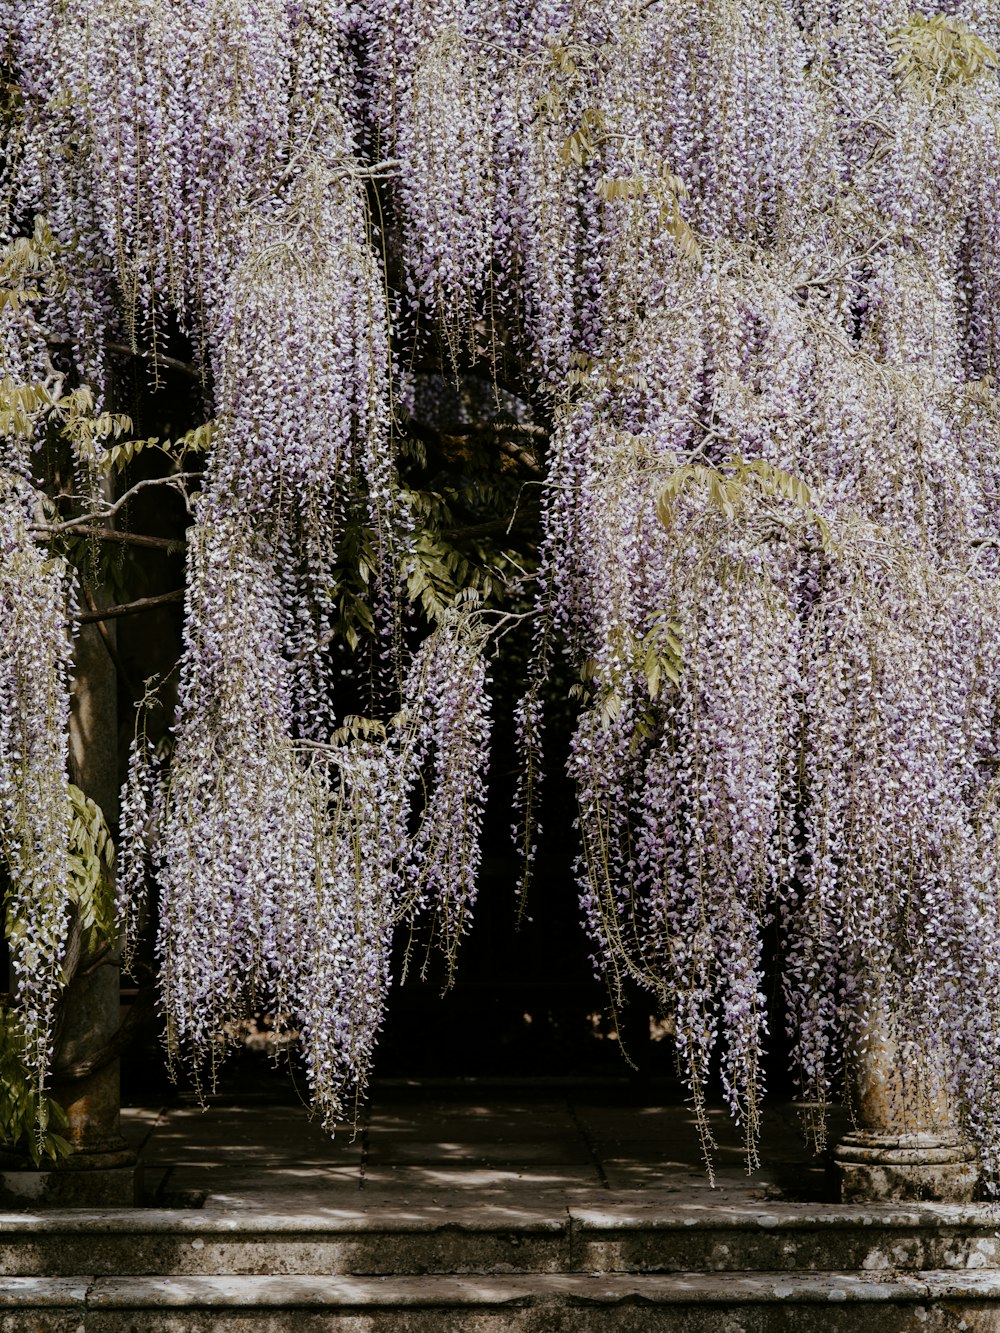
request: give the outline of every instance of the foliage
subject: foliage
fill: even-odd
[[[70,900],[80,927],[85,932],[91,932],[100,942],[113,941],[117,935],[114,873],[115,849],[101,808],[73,784],[68,783],[71,812],[69,843]]]
[[[0,1143],[7,1151],[26,1152],[37,1168],[45,1156],[55,1162],[71,1153],[71,1144],[56,1131],[69,1123],[61,1106],[38,1087],[37,1072],[26,1061],[26,1052],[31,1050],[31,1034],[26,1032],[16,1010],[0,1002]],[[67,788],[71,813],[68,852],[68,907],[84,937],[79,952],[86,956],[116,937],[115,915],[114,848],[102,811],[71,782]],[[5,907],[7,941],[16,949],[28,926],[8,902]],[[72,979],[64,970],[60,985],[64,986]]]
[[[145,449],[155,449],[177,465],[183,466],[189,456],[207,454],[211,449],[216,427],[214,421],[209,421],[186,432],[174,441],[161,440],[158,436],[141,439],[130,438],[101,449],[83,447],[81,454],[103,472],[117,471],[122,473]],[[111,436],[118,437],[122,434],[131,431],[131,423],[126,417],[121,429],[104,429],[102,439]],[[100,418],[91,428],[95,435],[100,433]]]
[[[55,1100],[37,1091],[30,1069],[25,1066],[23,1055],[26,1040],[12,1011],[0,1005],[0,1145],[5,1151],[26,1152],[37,1168],[45,1157],[55,1162],[71,1153],[70,1143],[56,1131],[67,1126],[66,1114]]]
[[[734,521],[747,498],[747,491],[752,488],[768,499],[791,502],[815,523],[822,548],[829,549],[832,543],[829,525],[823,517],[812,509],[810,491],[802,480],[765,459],[757,459],[747,463],[738,455],[724,460],[718,467],[695,463],[680,464],[670,475],[657,497],[656,510],[661,524],[669,532],[675,521],[675,510],[685,491],[692,486],[705,486],[707,507],[719,509],[729,521]]]
[[[956,84],[970,83],[980,75],[997,67],[997,54],[987,43],[960,20],[944,14],[936,14],[928,17],[918,13],[911,16],[903,26],[889,41],[889,49],[898,53],[893,72],[904,86],[918,89],[928,95]]]
[[[30,1093],[40,1108],[49,1051],[49,1031],[61,983],[61,960],[70,902],[69,826],[70,810],[65,779],[69,641],[66,626],[68,579],[64,563],[39,549],[28,533],[25,487],[0,471],[0,789],[0,850],[7,876],[4,900],[5,934],[10,946],[19,1009],[14,1021],[25,1044],[21,1058],[31,1077]]]

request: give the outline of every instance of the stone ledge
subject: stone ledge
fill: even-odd
[[[560,1232],[570,1223],[580,1229],[739,1230],[862,1229],[970,1229],[1000,1232],[1000,1204],[945,1204],[925,1202],[890,1205],[830,1205],[773,1203],[741,1206],[722,1203],[686,1204],[646,1199],[639,1203],[611,1198],[599,1205],[578,1206],[561,1198],[536,1205],[469,1203],[467,1194],[452,1200],[438,1193],[430,1201],[412,1197],[406,1206],[373,1202],[353,1207],[334,1206],[312,1211],[278,1211],[239,1209],[67,1208],[0,1213],[0,1235],[9,1238],[25,1234],[97,1232],[108,1234],[167,1234],[240,1235],[384,1232],[428,1232],[453,1228],[472,1232],[516,1229],[544,1233]]]
[[[783,1273],[805,1275],[833,1270],[872,1276],[930,1271],[968,1272],[1000,1269],[1000,1218],[995,1207],[951,1209],[935,1205],[860,1211],[836,1206],[782,1205],[763,1210],[674,1205],[670,1212],[620,1202],[528,1215],[522,1209],[475,1209],[465,1200],[457,1207],[423,1201],[406,1210],[395,1208],[345,1209],[304,1216],[178,1211],[104,1213],[72,1210],[0,1217],[0,1274],[71,1277],[82,1272],[101,1277],[234,1278],[309,1274],[350,1277],[464,1275],[613,1275],[700,1272],[708,1274]]]
[[[94,1279],[86,1277],[61,1278],[57,1277],[0,1277],[0,1309],[59,1309],[85,1307],[88,1289]]]
[[[877,1279],[854,1273],[776,1274],[697,1274],[593,1276],[559,1274],[518,1277],[399,1277],[371,1279],[312,1276],[146,1278],[0,1278],[0,1310],[75,1310],[255,1309],[259,1310],[470,1309],[529,1306],[693,1305],[697,1306],[887,1304],[919,1304],[961,1301],[1000,1302],[1000,1271],[961,1275],[939,1271]]]

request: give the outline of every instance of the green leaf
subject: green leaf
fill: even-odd
[[[957,18],[942,14],[927,17],[916,12],[889,40],[889,48],[897,55],[893,71],[901,86],[919,91],[930,99],[940,90],[971,82],[983,73],[997,68],[998,58],[996,51]]]
[[[116,930],[113,875],[115,850],[103,813],[97,805],[73,784],[68,784],[72,815],[69,840],[70,896],[78,911],[81,924],[86,930],[95,930],[106,942],[114,939]]]
[[[603,696],[599,705],[599,717],[602,728],[607,730],[620,715],[623,705],[622,697],[617,690],[609,689]]]

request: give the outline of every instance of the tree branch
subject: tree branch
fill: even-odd
[[[851,267],[865,262],[881,247],[897,235],[899,228],[894,228],[886,232],[864,250],[847,258],[834,268],[796,284],[793,290],[798,293],[816,287],[824,287],[837,280]]]
[[[175,370],[199,381],[203,379],[202,373],[195,364],[178,359],[165,354],[144,349],[134,348],[115,342],[107,342],[104,349],[113,354],[141,360],[163,369]]]
[[[195,364],[165,354],[144,349],[134,349],[126,344],[115,342],[109,342],[104,344],[104,350],[111,354],[145,361],[163,369],[175,370],[200,382],[204,379],[202,373]],[[71,339],[50,337],[45,339],[48,346],[59,350],[72,349],[73,345]]]
[[[183,538],[167,539],[90,525],[78,524],[71,529],[73,535],[91,536],[106,541],[162,550],[169,554],[181,554],[186,548],[187,543]],[[60,526],[44,525],[31,528],[32,532],[45,536],[56,536],[65,531]]]
[[[522,515],[515,515],[510,518],[501,518],[484,522],[479,524],[452,528],[442,530],[442,535],[449,541],[473,540],[500,535],[506,535],[532,526],[538,520],[536,512]]]
[[[185,593],[184,589],[178,589],[169,592],[102,609],[96,612],[87,612],[75,618],[79,624],[94,623],[124,616],[143,613],[161,606],[183,600]]]
[[[484,432],[491,431],[495,434],[521,436],[543,440],[547,440],[550,432],[545,426],[529,423],[525,423],[494,421],[477,428]]]
[[[521,446],[514,441],[501,438],[498,442],[501,452],[519,463],[527,470],[537,477],[544,477],[544,470],[535,457]]]
[[[85,526],[94,524],[95,520],[106,520],[114,516],[140,491],[150,487],[168,485],[179,489],[185,481],[200,479],[200,474],[191,472],[183,472],[160,478],[150,478],[137,482],[117,500],[99,511],[81,515],[50,527],[50,535],[55,535]]]

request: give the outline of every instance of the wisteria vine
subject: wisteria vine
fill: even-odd
[[[521,793],[535,803],[546,667],[565,650],[581,704],[569,762],[579,798],[581,904],[596,963],[616,996],[637,983],[676,1023],[678,1055],[700,1112],[717,1052],[726,1097],[755,1155],[768,1024],[765,941],[773,937],[802,1095],[825,1106],[868,1022],[866,995],[943,1070],[956,1113],[994,1178],[1000,1173],[995,1067],[1000,1056],[1000,825],[997,818],[1000,489],[1000,101],[997,6],[968,0],[937,8],[910,0],[507,0],[199,0],[159,7],[136,0],[7,0],[0,13],[20,100],[0,175],[8,239],[25,218],[44,215],[61,260],[45,313],[84,378],[105,392],[108,339],[155,350],[176,323],[189,339],[217,425],[189,536],[185,637],[173,759],[161,774],[137,742],[123,803],[122,920],[130,933],[143,917],[147,842],[159,891],[158,953],[170,1052],[212,1068],[231,1020],[266,1001],[302,1039],[314,1097],[329,1123],[366,1076],[385,1001],[393,927],[433,911],[429,934],[452,960],[474,901],[489,732],[484,616],[460,599],[420,645],[401,599],[421,535],[397,481],[397,405],[410,389],[405,351],[434,342],[450,374],[480,364],[551,428],[543,495],[534,674],[517,717],[531,763]],[[343,541],[363,529],[374,681],[371,715],[347,719],[337,642]],[[0,655],[3,707],[32,732],[26,747],[0,740],[0,793],[15,801],[26,754],[53,792],[62,760],[49,709],[42,717],[8,654]],[[65,668],[52,570],[33,572],[17,486],[0,495],[1,580],[30,580],[47,607],[44,679],[58,692]],[[58,896],[57,818],[22,891]],[[41,355],[37,331],[7,319],[8,374]],[[12,469],[30,491],[30,457]],[[58,906],[42,936],[57,946]]]

